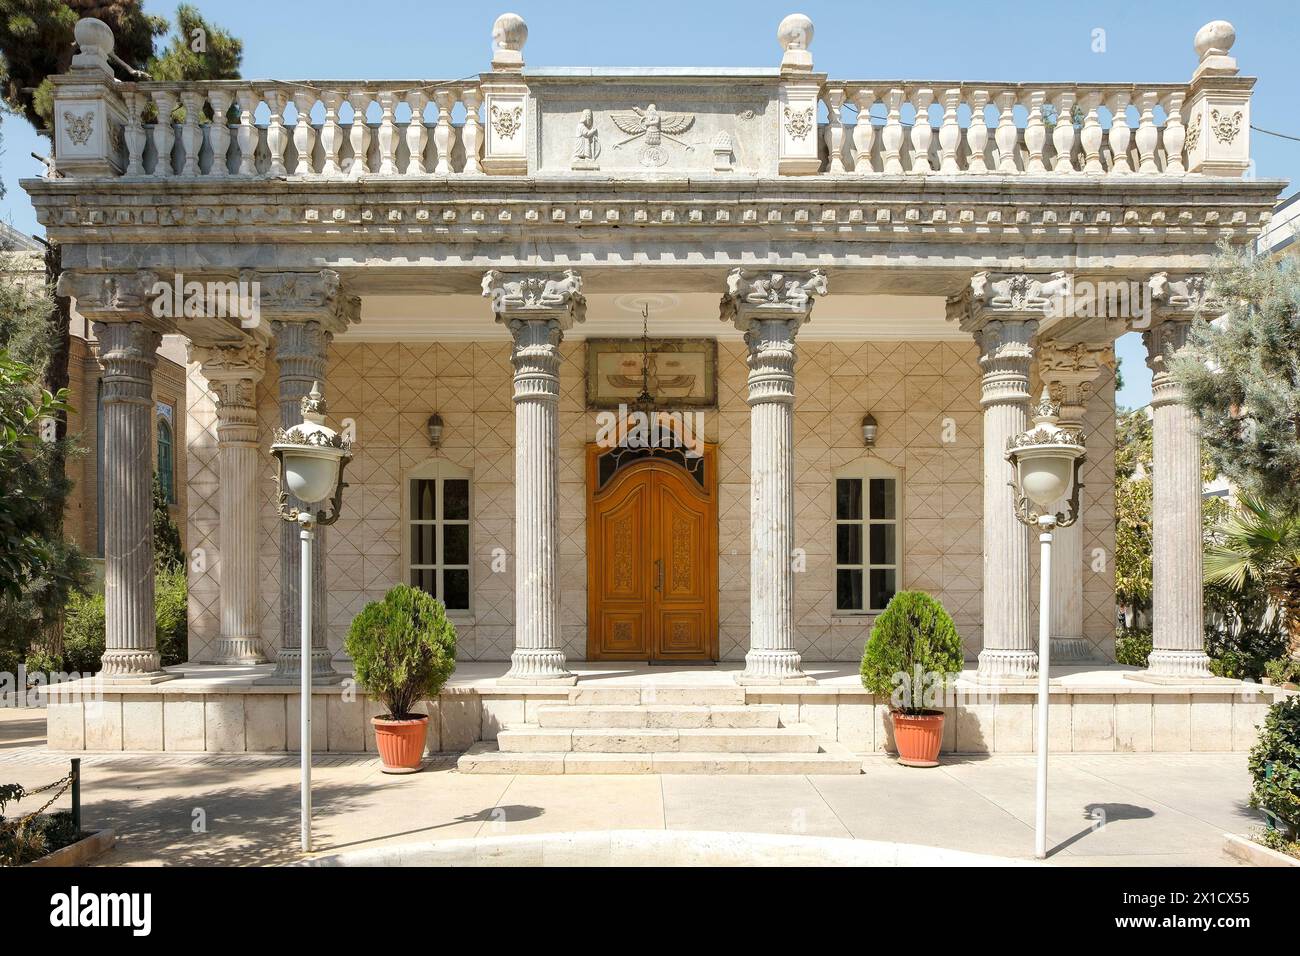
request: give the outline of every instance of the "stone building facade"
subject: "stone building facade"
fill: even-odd
[[[813,69],[811,21],[794,14],[779,25],[780,66],[740,70],[524,68],[525,23],[512,14],[497,19],[491,68],[476,79],[426,83],[138,82],[113,77],[111,33],[83,20],[71,72],[55,78],[57,178],[25,181],[43,223],[65,245],[66,291],[95,327],[111,396],[105,422],[118,512],[108,531],[109,675],[161,682],[151,627],[144,499],[155,351],[164,332],[189,339],[185,404],[193,660],[252,666],[274,659],[274,680],[293,681],[300,665],[297,534],[278,518],[267,446],[315,383],[355,447],[341,521],[319,534],[310,665],[323,683],[337,679],[342,635],[360,608],[399,580],[421,584],[449,602],[465,660],[510,662],[506,682],[565,684],[572,660],[743,661],[742,685],[805,685],[804,662],[857,660],[875,612],[901,588],[930,590],[952,611],[980,680],[1022,682],[1037,671],[1030,534],[1018,518],[1004,451],[1042,390],[1089,436],[1080,522],[1059,532],[1052,629],[1058,660],[1103,664],[1113,659],[1114,338],[1143,331],[1155,377],[1155,681],[1208,679],[1200,616],[1200,526],[1195,424],[1163,366],[1196,317],[1216,308],[1205,278],[1219,240],[1248,244],[1261,232],[1282,183],[1248,178],[1250,79],[1237,71],[1231,26],[1219,20],[1198,32],[1192,80],[1148,83],[907,83],[837,80]],[[598,442],[608,394],[652,416],[700,412],[700,453],[678,432],[650,447]],[[613,373],[592,361],[602,340],[620,339],[633,364]],[[667,370],[650,389],[651,335]],[[146,123],[181,104],[184,123]]]

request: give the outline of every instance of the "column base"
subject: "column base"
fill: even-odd
[[[220,638],[213,659],[207,663],[222,665],[248,665],[268,663],[271,659],[264,651],[260,637],[242,637]]]
[[[1030,650],[990,648],[982,650],[978,656],[977,680],[986,681],[1028,680],[1036,677],[1038,672],[1038,655],[1036,651]]]
[[[167,679],[160,662],[160,656],[155,650],[109,649],[101,657],[101,675],[107,680],[130,680],[156,677],[163,675],[162,679]]]
[[[276,670],[270,675],[253,682],[260,685],[298,685],[301,681],[301,655],[298,648],[281,649],[276,661]],[[329,651],[325,648],[313,648],[311,653],[312,683],[326,685],[342,682],[346,677],[333,669]]]
[[[1053,637],[1051,641],[1051,663],[1087,662],[1093,659],[1093,649],[1091,643],[1084,637]]]
[[[512,652],[510,670],[503,677],[498,679],[497,684],[577,684],[577,676],[568,670],[564,652],[557,649],[523,649]]]
[[[751,650],[746,654],[744,670],[735,677],[736,683],[743,686],[781,684],[807,685],[816,684],[815,680],[802,671],[801,658],[798,652],[785,650]]]
[[[1186,681],[1214,681],[1221,680],[1209,671],[1209,657],[1201,650],[1173,650],[1161,649],[1152,651],[1148,659],[1148,666],[1146,670],[1135,674],[1125,674],[1126,678],[1156,683],[1178,683]]]

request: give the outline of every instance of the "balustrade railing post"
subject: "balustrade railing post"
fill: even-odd
[[[933,133],[928,114],[929,106],[934,102],[934,91],[929,88],[918,88],[912,94],[911,101],[916,111],[910,137],[911,141],[910,172],[923,175],[933,171],[929,156]]]
[[[869,173],[874,171],[872,152],[875,140],[876,131],[871,118],[871,109],[876,99],[875,91],[868,88],[859,89],[854,98],[858,114],[853,134],[854,160],[854,172]]]
[[[211,89],[208,93],[208,100],[212,109],[212,117],[209,129],[209,140],[212,156],[208,175],[218,177],[228,176],[228,155],[231,138],[230,134],[228,113],[232,100],[232,94],[226,89]]]

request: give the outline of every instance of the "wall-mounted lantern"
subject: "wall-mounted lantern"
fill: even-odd
[[[878,425],[876,420],[872,414],[869,412],[863,417],[861,425],[864,444],[868,448],[873,447],[876,441],[878,430]]]
[[[428,436],[430,444],[433,448],[438,448],[441,443],[444,423],[440,415],[435,412],[429,416],[426,424]]]

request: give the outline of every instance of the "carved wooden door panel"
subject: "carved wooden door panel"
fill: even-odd
[[[593,445],[588,461],[588,657],[592,660],[709,660],[717,658],[717,501],[712,484],[712,448],[697,476],[669,461],[655,458],[637,461],[606,480],[599,488],[598,449]]]
[[[653,483],[651,544],[656,578],[655,582],[652,632],[655,638],[654,659],[699,659],[708,658],[712,634],[710,607],[711,597],[717,594],[709,569],[716,568],[716,556],[712,554],[711,539],[716,540],[716,524],[710,529],[711,501],[685,473],[664,470],[655,474]]]

